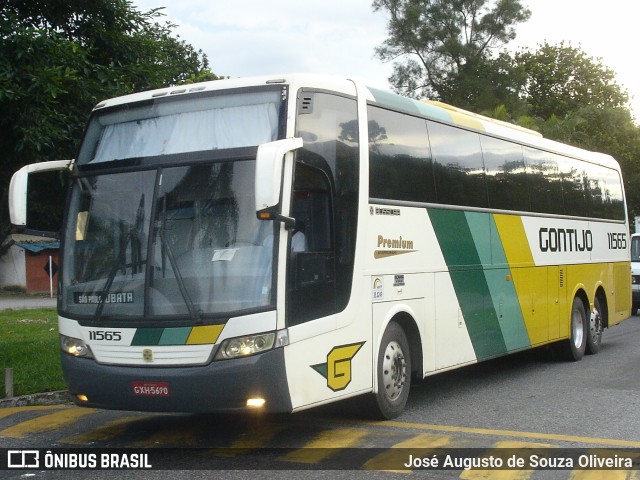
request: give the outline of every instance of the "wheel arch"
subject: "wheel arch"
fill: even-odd
[[[587,313],[591,311],[590,307],[591,303],[588,295],[585,289],[584,285],[578,285],[575,290],[570,300],[571,302],[575,298],[579,298],[582,302]]]
[[[603,328],[608,328],[609,324],[609,309],[607,296],[604,288],[602,285],[598,285],[594,297],[594,304],[595,302],[595,298],[599,300],[602,310],[601,314],[603,318]]]
[[[422,339],[421,334],[416,321],[415,316],[407,311],[402,310],[394,313],[385,324],[385,330],[389,323],[394,322],[398,324],[403,330],[406,336],[409,345],[412,370],[412,374],[422,376],[423,368]],[[384,332],[384,328],[381,334],[381,336]]]

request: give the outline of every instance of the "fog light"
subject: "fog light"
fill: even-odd
[[[76,394],[76,396],[77,400],[84,403],[88,402],[88,398],[86,395],[82,394]]]
[[[266,401],[265,399],[261,398],[251,398],[249,399],[248,399],[246,404],[248,408],[261,408],[265,405]]]

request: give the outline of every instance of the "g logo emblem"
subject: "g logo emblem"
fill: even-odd
[[[327,379],[327,387],[334,391],[339,391],[343,390],[350,384],[352,377],[352,360],[364,344],[365,342],[358,343],[335,347],[327,354],[327,362],[322,364],[312,365],[311,367]]]

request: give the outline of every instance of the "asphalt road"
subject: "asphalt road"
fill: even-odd
[[[69,405],[0,409],[0,448],[90,448],[97,452],[111,452],[120,447],[130,452],[161,451],[162,459],[178,470],[138,471],[100,471],[91,473],[91,478],[124,479],[173,479],[177,476],[198,479],[219,478],[242,479],[269,478],[326,478],[332,480],[358,478],[406,478],[407,473],[388,471],[398,456],[405,462],[410,452],[418,454],[425,448],[479,449],[480,455],[506,448],[579,449],[591,453],[613,448],[640,456],[640,317],[635,316],[618,326],[606,331],[601,352],[575,363],[556,360],[548,349],[526,352],[435,376],[413,386],[407,409],[398,419],[386,422],[372,422],[361,415],[358,402],[346,402],[288,416],[258,417],[120,412],[76,408]],[[593,471],[576,469],[558,470],[535,470],[525,469],[489,471],[481,470],[458,470],[416,471],[409,473],[425,478],[478,480],[488,478],[528,480],[551,479],[640,479],[639,470]],[[41,470],[0,471],[0,478],[86,478],[87,472]],[[335,469],[336,463],[356,470]]]

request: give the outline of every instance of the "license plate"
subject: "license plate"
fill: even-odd
[[[138,396],[142,396],[163,397],[169,396],[169,384],[166,382],[132,382],[131,384],[134,395]]]

